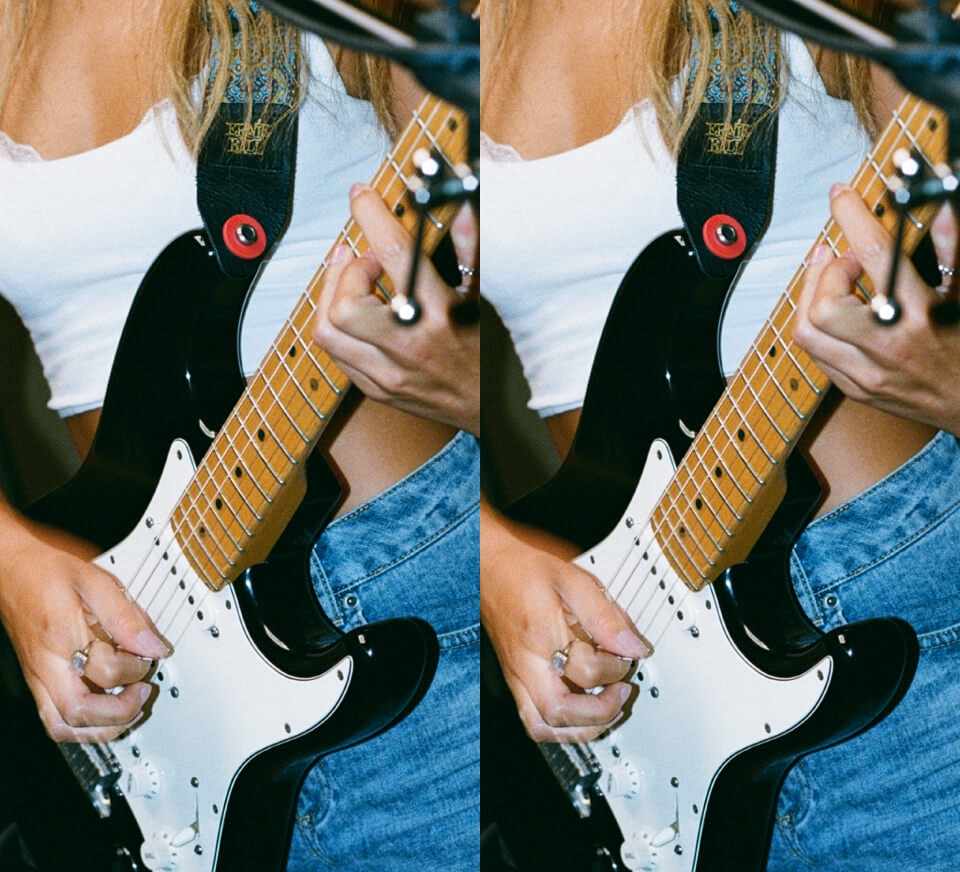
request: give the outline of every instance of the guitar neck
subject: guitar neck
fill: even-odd
[[[303,484],[303,466],[351,386],[348,377],[323,350],[310,341],[310,324],[315,314],[328,260],[324,261],[275,339],[235,407],[208,450],[174,512],[173,523],[179,544],[193,567],[208,586],[217,590],[235,579],[250,562],[249,554],[264,554],[262,540],[276,531],[275,505]],[[419,211],[410,205],[407,182],[416,176],[415,158],[424,150],[453,166],[466,159],[467,129],[464,116],[455,108],[428,94],[371,183],[398,220],[413,233],[419,220]],[[446,231],[456,206],[446,203],[427,212],[421,246],[427,255],[433,252]],[[346,244],[358,257],[370,248],[359,227],[351,218],[334,244]],[[387,297],[394,295],[388,277],[378,279],[379,290]]]
[[[717,405],[695,438],[653,514],[654,531],[670,563],[689,587],[697,590],[716,579],[727,568],[745,557],[782,496],[784,485],[783,465],[830,387],[829,380],[792,338],[794,317],[809,258],[809,253],[729,382]],[[896,228],[899,212],[890,206],[886,181],[896,176],[895,155],[904,149],[933,166],[946,154],[946,122],[940,111],[912,96],[907,96],[851,183],[873,213],[891,233]],[[907,214],[902,249],[912,254],[926,230],[937,206],[928,203]],[[839,227],[831,218],[817,240],[839,257],[850,248]],[[876,293],[864,275],[857,281],[866,298]]]

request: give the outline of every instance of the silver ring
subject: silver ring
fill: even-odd
[[[956,274],[956,270],[954,269],[938,263],[938,268],[941,275],[945,278],[952,278]]]
[[[473,277],[477,274],[477,270],[458,263],[458,269],[462,276],[469,278]]]
[[[70,669],[79,677],[83,677],[89,658],[89,653],[94,641],[90,640],[84,648],[76,650],[71,656],[70,661]]]
[[[558,649],[551,655],[550,664],[550,668],[557,676],[562,677],[569,659],[569,653],[574,640],[572,640],[562,649]]]

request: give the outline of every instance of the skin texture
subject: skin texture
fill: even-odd
[[[485,506],[481,531],[481,613],[527,732],[534,740],[580,740],[595,737],[620,716],[628,664],[617,657],[639,657],[646,646],[589,574],[569,562],[573,550],[502,517],[493,507]],[[496,142],[512,145],[527,161],[545,158],[588,143],[613,130],[637,96],[623,70],[633,51],[618,23],[623,13],[617,0],[589,4],[573,0],[558,8],[521,3],[485,95],[484,130]],[[921,449],[948,420],[945,407],[930,394],[927,412],[917,408],[917,386],[937,370],[934,359],[917,343],[913,380],[895,387],[891,372],[899,368],[905,358],[873,351],[874,363],[884,366],[886,382],[861,382],[863,361],[834,361],[838,387],[852,391],[859,384],[858,402],[841,396],[826,402],[799,445],[821,482],[824,498],[816,512],[824,514],[874,484]],[[903,95],[889,75],[873,72],[872,110],[883,127]],[[804,342],[817,343],[827,367],[837,350],[824,346],[836,314],[820,302],[811,315],[812,326],[799,328]],[[569,450],[579,419],[579,409],[546,419],[547,426],[561,457]],[[582,626],[593,643],[574,642],[563,682],[550,672],[550,656],[574,638]],[[834,89],[835,56],[815,49],[812,53],[828,92]],[[940,373],[955,365],[956,357],[944,337]],[[878,338],[865,313],[858,316],[874,333],[862,343],[871,348]],[[583,690],[598,684],[608,685],[602,695],[583,694]],[[844,288],[850,285],[842,264],[834,267]],[[844,379],[843,367],[853,367]]]
[[[170,648],[113,576],[92,565],[93,549],[27,522],[0,499],[0,615],[15,648],[47,732],[59,741],[105,741],[134,724],[152,687],[147,683],[151,660],[170,654]],[[0,116],[0,128],[16,142],[32,145],[47,160],[78,154],[129,133],[159,97],[152,90],[157,59],[147,48],[159,39],[139,0],[93,1],[80,4],[42,3]],[[387,402],[375,403],[359,395],[345,404],[319,446],[344,481],[345,497],[337,512],[346,512],[387,488],[429,459],[451,439],[457,426],[471,428],[478,415],[478,361],[478,338],[437,327],[440,311],[431,304],[429,324],[436,328],[429,343],[437,382],[410,388],[411,380],[377,368],[387,360],[387,344],[379,343],[380,360],[353,359],[354,349],[341,348],[339,359],[359,384]],[[348,272],[347,299],[337,302],[337,332],[346,336],[358,328],[357,312],[366,327],[387,316],[384,303],[377,311],[363,289],[374,269],[371,259]],[[398,235],[398,223],[382,220],[363,225],[385,268],[402,280],[404,239]],[[392,84],[393,110],[403,127],[423,93],[408,74],[395,72]],[[81,458],[88,452],[99,418],[99,409],[66,420]],[[421,298],[428,302],[458,295],[426,269],[421,276]],[[474,242],[460,242],[461,263],[476,266],[476,228],[465,218],[454,232]],[[92,642],[83,680],[70,670],[70,656]],[[349,92],[356,58],[348,52],[335,52]],[[443,372],[445,341],[462,346],[455,369]],[[452,384],[461,378],[465,387],[440,397],[438,383]],[[414,368],[424,364],[420,357],[402,352],[396,356]],[[104,694],[103,689],[126,685],[121,694]],[[367,221],[365,210],[359,209],[358,220]],[[349,204],[344,191],[344,219]]]
[[[831,211],[851,245],[851,252],[837,259],[826,249],[817,252],[817,258],[807,273],[795,324],[795,338],[846,396],[898,416],[910,418],[960,436],[960,327],[956,322],[940,323],[933,317],[937,307],[955,304],[957,288],[954,276],[935,289],[925,284],[909,262],[903,261],[896,290],[903,314],[896,324],[884,327],[875,320],[868,306],[855,293],[855,280],[864,272],[878,288],[886,287],[892,263],[893,240],[852,189],[838,184],[831,192]],[[952,207],[943,207],[933,222],[931,233],[939,263],[951,269],[956,262],[957,219]]]

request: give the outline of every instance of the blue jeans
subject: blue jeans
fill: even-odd
[[[436,676],[423,700],[402,722],[373,739],[321,759],[309,772],[300,795],[287,872],[368,870],[470,872],[479,868],[479,456],[476,439],[461,433],[426,464],[374,499],[329,524],[311,555],[314,583],[325,612],[342,630],[396,616],[418,616],[432,624],[439,638],[440,654]]]
[[[806,613],[823,630],[877,616],[899,616],[915,627],[921,652],[915,678],[900,705],[878,725],[850,741],[803,758],[789,774],[781,792],[768,872],[903,872],[956,872],[960,867],[960,510],[960,448],[955,438],[942,432],[910,461],[864,493],[810,524],[795,546],[791,565],[794,584]]]

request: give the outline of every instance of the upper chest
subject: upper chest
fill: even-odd
[[[608,0],[593,4],[589,15],[574,3],[560,4],[557,10],[539,3],[523,4],[499,53],[484,99],[484,131],[496,141],[510,143],[524,158],[536,159],[576,148],[605,135],[615,128],[638,96],[632,47],[637,43],[630,14],[621,9],[621,3]]]
[[[57,159],[97,148],[132,131],[157,99],[159,58],[156,15],[123,0],[110,5],[53,3],[40,7],[30,27],[24,51],[12,73],[0,123],[0,129],[16,142],[31,146],[44,158]]]

